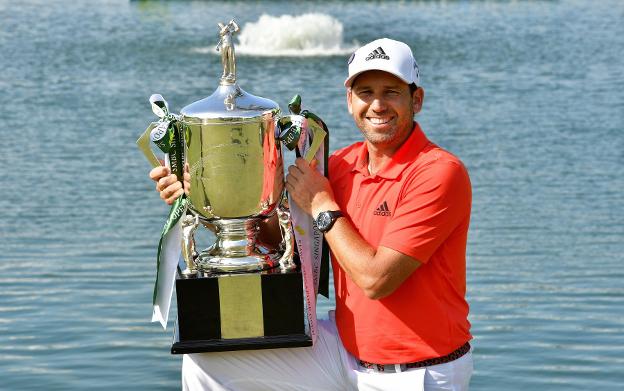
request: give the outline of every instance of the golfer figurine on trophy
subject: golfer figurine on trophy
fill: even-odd
[[[236,82],[236,63],[233,36],[240,29],[232,19],[227,25],[219,23],[220,39],[217,49],[221,55],[223,70],[219,85],[211,95],[184,107],[178,115],[172,114],[162,96],[155,94],[150,99],[153,110],[161,119],[149,126],[137,143],[152,165],[160,164],[149,146],[150,138],[164,154],[173,174],[182,179],[185,171],[190,174],[190,189],[173,204],[159,244],[153,318],[166,327],[174,282],[177,300],[177,321],[172,354],[214,351],[309,346],[316,337],[316,292],[327,293],[327,250],[323,244],[322,235],[314,226],[311,218],[289,202],[284,185],[283,146],[308,160],[317,159],[317,169],[326,175],[328,145],[327,128],[320,118],[301,108],[301,98],[297,96],[289,103],[290,115],[282,115],[276,102],[246,93]],[[282,240],[274,247],[258,242],[258,238],[270,218],[278,220]],[[198,253],[194,236],[196,231],[204,228],[214,231],[216,242]]]
[[[221,23],[218,23],[220,30],[219,34],[221,38],[216,46],[216,50],[221,52],[223,70],[222,79],[231,83],[236,82],[236,69],[234,45],[232,39],[233,34],[239,31],[239,26],[232,19],[226,26]]]

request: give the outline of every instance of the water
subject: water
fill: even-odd
[[[0,2],[0,121],[2,181],[0,201],[0,390],[179,389],[180,357],[169,355],[171,333],[150,322],[155,247],[167,212],[147,178],[148,165],[133,143],[153,117],[146,98],[156,91],[166,97],[174,111],[212,92],[220,71],[219,57],[206,52],[215,42],[216,24],[235,16],[240,25],[259,22],[259,17],[324,13],[317,23],[294,23],[291,17],[264,29],[268,35],[298,37],[283,50],[297,46],[310,56],[239,56],[240,85],[252,93],[272,98],[285,107],[292,94],[302,93],[305,106],[322,115],[332,130],[332,150],[359,139],[345,108],[343,84],[349,47],[382,36],[402,39],[415,49],[427,98],[419,121],[431,139],[460,156],[469,168],[474,188],[474,209],[468,248],[468,282],[475,351],[474,390],[520,390],[617,389],[624,380],[624,271],[624,209],[622,202],[624,155],[624,4],[618,1],[516,2],[330,2],[311,4],[301,2],[231,3],[206,2],[36,1]],[[329,28],[337,39],[306,40]],[[264,41],[264,35],[249,43],[252,48]],[[324,300],[322,311],[333,305]]]

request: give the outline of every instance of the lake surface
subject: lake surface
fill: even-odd
[[[301,93],[305,107],[324,117],[332,133],[332,151],[361,139],[347,113],[342,84],[351,47],[382,36],[404,40],[413,48],[420,65],[426,96],[423,112],[417,118],[430,139],[461,157],[470,171],[475,195],[468,251],[468,287],[475,352],[474,390],[587,390],[620,388],[624,378],[624,73],[624,3],[619,1],[453,2],[232,2],[20,1],[0,1],[0,136],[2,140],[0,203],[0,390],[160,390],[180,388],[180,357],[170,355],[171,332],[150,321],[156,247],[167,212],[146,175],[150,167],[133,143],[153,117],[147,100],[151,93],[162,93],[174,111],[213,92],[220,76],[220,58],[211,52],[216,43],[217,23],[236,17],[247,40],[238,58],[239,82],[246,91],[276,100],[284,109],[292,94]],[[321,301],[320,315],[333,306],[332,302]],[[280,48],[266,49],[266,42],[280,42]],[[291,16],[309,14],[303,22]]]

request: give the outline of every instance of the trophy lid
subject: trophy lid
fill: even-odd
[[[181,110],[181,118],[184,122],[199,123],[213,122],[212,120],[221,120],[250,119],[259,117],[270,111],[280,110],[278,104],[271,100],[250,94],[241,89],[236,83],[229,85],[221,85],[208,97],[195,102],[188,105]]]
[[[207,123],[224,121],[245,120],[261,117],[267,112],[279,110],[279,106],[271,100],[255,96],[246,92],[239,87],[236,81],[236,66],[234,46],[232,35],[240,29],[232,19],[227,25],[219,24],[221,38],[218,43],[216,49],[221,52],[223,71],[219,87],[208,97],[195,102],[188,105],[181,110],[181,120],[188,123]]]

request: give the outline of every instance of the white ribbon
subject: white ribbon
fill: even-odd
[[[186,205],[182,210],[177,210],[176,216],[169,216],[169,219],[176,218],[178,219],[174,226],[169,229],[161,239],[161,243],[158,255],[158,266],[155,290],[155,296],[153,302],[153,309],[152,322],[159,321],[163,328],[166,329],[168,320],[169,312],[177,270],[182,248],[182,239],[183,235],[182,228],[182,221],[187,209]],[[166,166],[170,167],[169,158],[169,154],[166,154],[165,159]]]
[[[157,288],[157,294],[153,306],[152,322],[159,321],[164,329],[166,329],[173,290],[178,265],[181,252],[182,236],[182,218],[174,226],[165,236],[163,240],[161,259],[158,270]]]

